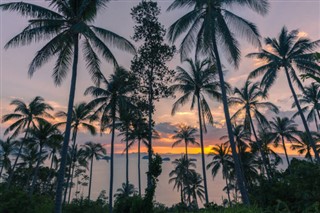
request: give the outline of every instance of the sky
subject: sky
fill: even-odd
[[[55,86],[51,77],[54,62],[54,58],[40,69],[36,71],[32,78],[28,77],[27,70],[32,59],[45,42],[33,43],[27,46],[5,50],[4,46],[9,39],[22,31],[27,24],[27,19],[14,13],[0,11],[0,115],[11,113],[13,108],[9,103],[14,99],[20,99],[29,103],[35,96],[40,96],[55,108],[55,112],[61,110],[66,111],[70,84],[70,72],[59,88]],[[258,15],[247,9],[235,7],[229,9],[236,14],[249,20],[257,25],[262,37],[276,37],[284,25],[290,30],[299,29],[301,35],[307,36],[313,40],[320,40],[320,0],[270,0],[270,6],[269,13],[263,17]],[[178,124],[183,123],[198,127],[197,111],[190,111],[190,104],[187,104],[178,111],[175,116],[171,116],[171,107],[175,100],[173,98],[163,99],[156,103],[156,111],[154,115],[156,127],[162,138],[154,142],[154,151],[161,153],[182,153],[184,150],[183,146],[171,148],[173,141],[171,137]],[[138,4],[139,0],[112,0],[106,9],[100,11],[94,25],[108,29],[130,40],[133,33],[133,23],[130,13],[131,8]],[[244,57],[249,53],[259,51],[243,39],[239,38],[242,56],[240,67],[236,70],[229,66],[222,56],[222,61],[227,71],[225,79],[234,87],[242,87],[248,75],[257,65],[257,61]],[[208,132],[204,135],[205,151],[209,152],[212,146],[222,142],[218,139],[226,133],[222,104],[210,99],[209,101],[215,124],[208,127]],[[282,115],[291,116],[295,110],[291,108],[293,100],[285,77],[282,73],[269,93],[269,100],[279,107]],[[80,55],[75,103],[92,100],[83,94],[86,88],[93,85],[87,72],[83,61]],[[158,19],[167,28],[182,15],[186,13],[186,9],[181,9],[170,12],[165,12],[171,1],[165,0],[158,0],[162,12]],[[87,132],[81,131],[77,142],[81,144],[87,141],[103,143],[109,152],[110,135],[106,134],[92,137]],[[112,49],[120,65],[129,68],[132,55]],[[179,59],[178,54],[167,65],[172,69],[181,66],[188,68]],[[113,72],[113,65],[103,62],[101,67],[107,77]],[[125,147],[118,136],[115,148],[116,152],[121,153]],[[38,0],[30,0],[25,2],[46,6],[47,2]],[[3,132],[10,123],[0,123],[0,137],[3,137]],[[190,153],[199,153],[200,149],[196,147],[189,147]],[[273,115],[269,112],[265,112],[270,119]],[[0,3],[13,2],[6,0],[0,0]],[[131,152],[135,152],[137,148],[133,147]],[[230,109],[231,115],[236,109]],[[179,40],[175,45],[179,46]],[[299,119],[295,120],[300,123]]]

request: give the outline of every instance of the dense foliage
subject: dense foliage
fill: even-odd
[[[99,11],[107,6],[108,0],[68,0],[62,1],[50,0],[48,8],[22,2],[0,3],[0,11],[13,11],[29,18],[28,26],[6,44],[5,48],[24,45],[46,39],[50,39],[36,54],[29,68],[30,76],[52,57],[58,57],[52,71],[55,85],[60,85],[72,65],[71,85],[67,110],[54,113],[54,108],[41,97],[37,96],[31,100],[15,99],[11,101],[11,111],[1,117],[6,126],[4,138],[0,140],[0,213],[60,213],[94,213],[111,212],[120,213],[237,212],[250,213],[291,212],[295,213],[320,212],[320,132],[320,80],[319,52],[320,40],[314,41],[300,35],[298,30],[289,30],[284,26],[277,37],[264,38],[265,47],[261,46],[260,36],[257,26],[229,10],[232,6],[247,7],[263,16],[268,12],[269,4],[267,0],[173,0],[169,6],[168,11],[186,7],[191,9],[179,18],[169,27],[168,36],[170,42],[175,42],[179,37],[183,37],[179,51],[182,65],[173,70],[166,65],[174,57],[175,45],[165,43],[166,27],[159,22],[160,9],[156,1],[142,1],[132,8],[131,13],[134,24],[132,40],[140,45],[136,53],[134,46],[126,39],[108,30],[92,25]],[[184,144],[185,154],[172,161],[174,168],[169,174],[169,182],[180,195],[180,202],[170,207],[158,203],[154,200],[158,179],[162,172],[162,157],[154,151],[152,141],[160,138],[161,134],[155,130],[156,122],[153,117],[156,107],[155,101],[178,95],[172,107],[171,114],[176,114],[181,106],[189,102],[191,110],[197,109],[198,128],[183,124],[174,124],[178,127],[172,130],[173,147]],[[243,36],[250,42],[260,48],[258,52],[246,55],[262,62],[247,77],[242,87],[234,87],[225,82],[221,53],[225,54],[228,62],[237,69],[242,58],[237,36]],[[215,125],[215,115],[208,99],[221,103],[225,116],[226,135],[221,138],[221,144],[212,144],[209,156],[210,161],[206,164],[204,136],[209,125]],[[271,87],[281,73],[285,76],[292,95],[292,117],[286,117],[268,97]],[[80,47],[84,55],[84,60],[94,84],[85,90],[84,95],[92,95],[89,103],[82,102],[74,104]],[[110,164],[110,180],[108,197],[104,190],[95,201],[91,196],[94,174],[93,169],[97,160],[104,160]],[[113,189],[116,137],[121,137],[125,142],[124,151],[126,155],[126,180],[118,190]],[[225,182],[224,191],[228,197],[220,205],[210,202],[208,192],[206,170],[210,170],[213,180],[220,174]],[[93,135],[97,134],[99,129],[101,135],[111,134],[110,157],[104,144],[88,141],[80,144],[77,139],[79,131],[86,131]],[[129,179],[129,149],[138,144],[138,191]],[[119,65],[108,45],[134,54],[129,70]],[[143,194],[141,187],[141,145],[146,147],[148,154],[147,186]],[[188,156],[189,145],[200,145],[202,173],[197,172],[196,164]],[[105,60],[114,63],[114,72],[106,77],[100,70],[101,62],[96,50]],[[284,151],[287,166],[284,171],[278,169],[284,163],[276,148]],[[305,156],[303,160],[289,159],[291,150]],[[252,80],[262,74],[261,82]],[[310,80],[303,84],[301,80],[306,78]],[[297,122],[297,118],[301,119],[302,125]],[[88,195],[82,192],[88,188]]]

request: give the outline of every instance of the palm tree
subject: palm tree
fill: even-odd
[[[96,133],[96,127],[91,123],[98,119],[98,116],[95,115],[91,106],[89,106],[84,102],[80,102],[73,107],[72,116],[71,126],[72,130],[72,137],[71,158],[75,158],[75,150],[77,135],[79,128],[82,128],[88,131],[91,135],[95,135]],[[68,176],[66,184],[68,186],[70,185],[70,189],[71,191],[71,186],[72,184],[69,184],[71,178],[70,176],[72,168],[72,162],[74,162],[74,159],[71,159],[68,171]],[[67,118],[67,113],[62,111],[60,111],[55,114],[56,117],[61,118]],[[67,187],[66,187],[64,195],[64,203],[65,203],[67,195],[68,187]],[[64,125],[66,124],[65,120],[64,122],[60,122],[55,125],[59,126]]]
[[[72,152],[72,156],[70,156],[70,160],[72,165],[71,167],[72,167],[71,171],[71,175],[69,174],[71,178],[70,182],[68,199],[68,203],[70,203],[71,196],[71,192],[74,184],[73,181],[74,176],[78,176],[76,175],[75,174],[75,167],[82,167],[87,168],[87,165],[88,163],[85,157],[85,151],[82,147],[78,148],[78,145],[75,145],[75,148],[71,147]],[[105,156],[101,159],[103,159],[107,156]]]
[[[310,141],[306,132],[302,132],[298,133],[299,137],[299,141],[294,141],[291,147],[294,150],[298,150],[296,151],[300,154],[304,154],[305,152],[305,158],[313,162],[312,146],[311,147]],[[319,136],[317,133],[313,132],[311,132],[311,134],[313,138],[314,141],[319,141]],[[320,149],[320,145],[315,143],[316,149]]]
[[[129,108],[129,106],[123,106],[120,110],[119,117],[119,122],[120,120],[119,127],[118,127],[121,132],[119,135],[124,135],[124,140],[126,144],[125,147],[124,151],[126,154],[126,179],[125,184],[129,185],[129,140],[130,140],[129,136],[129,132],[132,128],[132,123],[134,118],[135,110],[134,108]]]
[[[88,198],[90,201],[91,190],[92,178],[93,166],[93,162],[94,158],[97,160],[101,158],[106,154],[106,150],[105,149],[102,145],[98,143],[94,143],[90,141],[88,142],[87,142],[83,145],[84,149],[84,158],[89,160],[91,161],[90,166],[90,176],[89,183]]]
[[[246,142],[251,141],[251,134],[244,126],[243,124],[239,125],[235,123],[233,126],[233,130],[234,140],[235,141],[237,150],[236,150],[239,156],[240,164],[241,162],[241,157],[240,159],[241,153],[245,152],[248,147],[249,149],[248,143]],[[228,140],[223,143],[227,144],[231,144],[230,143],[228,135],[225,135],[221,137],[220,140]]]
[[[1,4],[0,7],[3,11],[14,11],[31,18],[27,27],[19,34],[13,38],[6,44],[6,48],[16,46],[29,44],[33,41],[43,40],[50,38],[51,40],[41,49],[37,53],[30,65],[28,73],[31,75],[53,56],[57,56],[56,64],[53,71],[53,75],[55,84],[60,85],[65,77],[72,61],[72,73],[70,90],[68,108],[68,114],[62,156],[59,173],[56,196],[55,212],[61,212],[62,194],[67,152],[71,126],[73,105],[76,85],[77,69],[79,53],[79,44],[82,40],[82,46],[87,67],[94,81],[98,83],[100,74],[100,61],[92,46],[97,49],[106,60],[111,62],[117,66],[116,59],[105,42],[119,49],[135,53],[133,45],[128,41],[122,37],[108,30],[93,26],[92,24],[98,13],[105,7],[109,0],[92,1],[82,0],[70,0],[64,1],[50,0],[49,6],[55,10],[51,10],[34,4],[19,2]]]
[[[31,186],[32,184],[34,171],[39,161],[41,165],[45,160],[46,160],[48,156],[46,152],[45,151],[41,152],[39,152],[39,144],[32,140],[28,140],[28,145],[24,147],[22,151],[21,156],[22,161],[19,166],[21,168],[25,167],[27,172],[23,172],[23,175],[27,175],[25,179],[22,181],[24,181],[22,187],[24,187],[28,190],[30,190],[29,185],[30,187],[30,181],[32,177],[32,179]]]
[[[280,71],[284,71],[286,76],[289,87],[293,96],[295,105],[296,105],[304,126],[307,135],[310,141],[310,145],[314,151],[316,159],[320,163],[319,153],[317,151],[316,146],[312,138],[311,134],[294,88],[292,82],[292,81],[296,83],[300,90],[304,90],[303,86],[297,74],[297,69],[303,73],[318,73],[320,68],[315,59],[315,55],[311,53],[319,46],[319,41],[312,42],[307,38],[298,36],[299,31],[295,30],[288,32],[287,28],[283,27],[278,37],[279,38],[265,38],[265,42],[270,51],[263,49],[260,52],[248,54],[247,57],[254,57],[262,60],[266,63],[250,73],[249,78],[253,78],[264,73],[261,83],[261,85],[266,92],[274,83],[278,76]]]
[[[136,194],[136,189],[135,189],[133,184],[130,184],[122,183],[122,187],[117,189],[117,193],[113,196],[119,199],[120,198],[128,197],[132,195]]]
[[[2,116],[2,122],[5,122],[14,120],[14,123],[9,126],[4,133],[5,135],[12,131],[13,131],[12,137],[16,137],[20,133],[24,131],[25,133],[19,148],[18,153],[10,172],[8,182],[8,189],[11,183],[13,174],[18,161],[22,151],[22,149],[27,138],[30,129],[35,127],[37,123],[41,121],[45,121],[44,117],[52,118],[52,116],[46,111],[53,110],[53,109],[50,105],[45,103],[43,97],[37,96],[28,104],[24,103],[23,101],[18,99],[14,99],[10,104],[15,106],[14,113],[7,114]]]
[[[126,105],[130,105],[130,98],[127,96],[133,91],[132,87],[134,83],[132,79],[132,75],[128,71],[121,67],[117,67],[114,73],[110,77],[108,81],[103,75],[101,81],[105,87],[104,88],[100,87],[92,86],[86,89],[85,95],[90,94],[96,98],[88,104],[97,107],[95,114],[101,113],[100,124],[101,132],[103,132],[109,125],[111,123],[111,143],[110,176],[109,201],[109,212],[112,212],[113,187],[114,147],[115,132],[117,115],[119,114],[121,108]]]
[[[280,156],[272,149],[271,148],[271,144],[274,144],[274,138],[275,138],[270,129],[260,128],[258,131],[258,135],[259,141],[257,142],[251,142],[250,144],[251,152],[254,154],[261,150],[265,153],[268,167],[270,171],[269,171],[272,176],[275,172],[277,168],[275,167],[280,163],[282,163],[282,160]],[[256,161],[260,161],[260,171],[264,170],[261,165],[262,165],[260,158]]]
[[[320,112],[319,114],[320,106],[320,94],[319,85],[313,82],[308,86],[305,86],[304,89],[303,93],[301,95],[297,95],[300,104],[303,105],[307,105],[301,109],[304,112],[310,111],[309,112],[307,116],[307,122],[311,122],[313,119],[318,132],[320,129],[320,125],[318,121],[319,118],[320,120]],[[292,107],[296,107],[295,103],[293,103]],[[295,113],[294,117],[295,117],[300,113]]]
[[[49,149],[49,154],[48,158],[51,159],[50,166],[49,171],[50,169],[50,173],[48,176],[47,184],[49,185],[53,177],[54,172],[58,169],[58,165],[59,161],[58,157],[59,151],[60,151],[62,147],[63,138],[62,136],[62,140],[58,139],[57,140],[53,140],[48,144],[47,145]]]
[[[198,0],[189,0],[185,1],[179,0],[174,0],[167,10],[188,7],[193,9],[184,15],[171,25],[168,32],[170,41],[174,42],[180,36],[187,32],[180,46],[181,57],[183,58],[192,51],[193,47],[196,46],[196,53],[200,53],[209,54],[216,62],[216,66],[218,71],[224,109],[224,113],[226,118],[226,123],[236,169],[237,179],[244,203],[249,205],[249,199],[248,194],[245,188],[243,176],[236,151],[227,100],[227,93],[224,86],[225,84],[218,46],[219,44],[221,49],[227,56],[229,63],[233,65],[237,68],[240,60],[240,51],[238,42],[235,37],[235,35],[243,36],[254,44],[259,45],[259,34],[255,25],[230,11],[228,7],[233,6],[248,7],[254,11],[263,15],[267,13],[269,4],[267,0],[254,1],[252,0],[245,1],[241,0],[231,0],[227,1],[223,0],[208,1]]]
[[[178,145],[182,142],[186,143],[185,144],[185,153],[187,160],[188,158],[188,150],[187,148],[189,143],[195,145],[199,145],[198,141],[197,143],[195,137],[196,137],[197,129],[193,127],[181,124],[178,128],[180,129],[174,131],[176,134],[171,137],[174,139],[176,139],[174,143],[173,142],[172,147],[174,147]]]
[[[38,149],[39,156],[40,156],[47,151],[43,149],[51,143],[51,142],[59,140],[62,141],[63,137],[60,133],[56,126],[49,123],[45,121],[40,121],[37,126],[31,129],[30,130],[30,139],[38,146],[39,150]],[[32,195],[34,191],[35,185],[37,181],[39,171],[40,163],[42,163],[42,157],[38,157],[33,176],[31,187],[29,193],[31,195]]]
[[[237,118],[244,113],[245,117],[244,122],[244,127],[250,131],[252,131],[255,138],[256,142],[258,142],[258,138],[253,121],[252,116],[252,112],[255,117],[257,121],[260,125],[260,127],[265,126],[268,122],[265,116],[259,111],[262,109],[267,109],[272,111],[278,114],[278,109],[275,105],[270,102],[261,102],[267,95],[260,88],[258,83],[253,84],[249,81],[246,81],[244,86],[240,89],[236,88],[234,90],[235,97],[230,97],[228,101],[230,106],[237,105],[240,109],[235,112],[231,119]],[[260,147],[260,152],[263,162],[263,164],[266,170],[268,178],[270,178],[270,172],[268,166],[267,160],[264,152]]]
[[[138,142],[138,191],[140,197],[141,195],[141,143],[143,143],[147,148],[148,146],[148,142],[149,134],[148,127],[149,127],[147,122],[145,118],[142,117],[141,113],[137,113],[135,117],[132,122],[132,128],[130,128],[129,133],[129,140],[131,141],[128,146],[129,148],[135,144],[135,142]]]
[[[202,179],[201,175],[193,170],[191,170],[191,173],[188,179],[188,188],[186,187],[185,189],[186,191],[189,187],[192,194],[193,199],[193,203],[194,201],[196,206],[198,209],[198,205],[197,198],[199,198],[201,202],[205,198],[204,193],[205,195],[205,190],[202,184],[203,179]]]
[[[285,153],[285,154],[288,165],[289,168],[290,164],[285,144],[285,140],[288,142],[298,142],[299,140],[295,137],[299,132],[297,129],[298,125],[292,120],[286,117],[280,118],[282,117],[275,117],[272,122],[270,120],[271,132],[268,133],[271,134],[274,141],[274,146],[278,147],[280,140]]]
[[[196,166],[194,162],[191,162],[185,155],[178,159],[176,159],[171,163],[176,167],[169,174],[170,180],[169,178],[169,183],[175,182],[174,183],[173,189],[177,188],[177,190],[181,192],[180,193],[181,203],[184,203],[185,198],[184,193],[184,191],[187,191],[186,195],[187,194],[189,205],[191,204],[191,199],[190,201],[191,196],[193,196],[190,190],[188,183],[188,179],[190,178],[191,174]],[[189,190],[185,190],[185,188],[189,189]]]
[[[187,59],[186,61],[191,69],[192,70],[188,71],[178,65],[177,70],[177,74],[174,80],[175,84],[170,87],[170,88],[173,93],[177,92],[181,92],[182,96],[174,103],[171,114],[174,115],[180,106],[185,104],[191,97],[192,99],[190,110],[193,110],[195,104],[197,104],[199,124],[200,136],[200,141],[202,161],[202,167],[204,184],[206,205],[209,203],[208,197],[207,184],[205,164],[204,151],[203,132],[203,128],[205,128],[205,119],[208,119],[209,123],[213,125],[213,118],[208,104],[206,100],[205,95],[218,100],[222,99],[219,90],[220,86],[217,80],[217,72],[210,60],[197,61],[193,62],[191,59]]]
[[[214,179],[221,167],[222,171],[223,179],[227,180],[226,181],[227,194],[228,198],[229,204],[231,204],[230,193],[229,184],[230,180],[228,180],[230,175],[229,172],[233,167],[234,169],[234,164],[232,158],[230,154],[230,147],[225,144],[222,144],[215,146],[212,148],[212,152],[208,155],[213,157],[212,162],[209,163],[206,168],[209,169],[211,168],[211,172]]]
[[[11,163],[10,156],[12,155],[16,148],[17,141],[12,139],[13,138],[9,137],[5,141],[0,139],[0,150],[1,156],[0,160],[1,164],[0,176],[0,180],[2,176],[1,176],[4,170],[4,169],[8,172],[11,167]]]

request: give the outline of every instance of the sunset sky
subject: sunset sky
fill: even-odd
[[[60,87],[55,87],[51,77],[54,59],[37,71],[30,80],[27,73],[28,67],[37,50],[39,50],[45,42],[38,43],[27,46],[6,50],[3,48],[7,41],[22,30],[27,24],[27,19],[14,13],[0,12],[0,61],[1,97],[0,110],[1,116],[13,112],[9,104],[12,100],[18,98],[28,102],[36,96],[41,96],[58,111],[66,109],[69,91],[71,72]],[[314,40],[320,39],[320,0],[270,0],[270,11],[265,17],[259,16],[249,10],[240,9],[234,6],[231,10],[237,14],[253,22],[257,25],[262,37],[276,37],[285,24],[289,30],[300,29],[300,36],[305,35]],[[189,111],[189,103],[184,107],[172,118],[171,113],[171,107],[174,99],[164,99],[156,104],[156,112],[154,116],[156,123],[156,127],[162,138],[154,142],[155,151],[161,153],[180,153],[184,151],[183,146],[171,149],[172,141],[171,137],[178,123],[184,123],[198,127],[196,111]],[[110,2],[105,10],[101,11],[95,23],[96,26],[106,28],[128,39],[133,35],[133,22],[130,15],[130,9],[137,4],[139,0],[120,0]],[[238,39],[241,43],[242,59],[239,69],[235,70],[224,61],[224,65],[228,71],[226,79],[232,86],[241,87],[249,74],[257,65],[257,61],[245,58],[246,54],[259,51],[242,39]],[[293,101],[284,75],[280,75],[276,83],[270,91],[270,101],[279,106],[282,115],[291,116],[293,111],[291,105]],[[219,138],[226,134],[224,123],[224,117],[221,104],[210,100],[211,109],[215,120],[215,125],[208,128],[208,133],[204,135],[207,153],[211,146],[220,142]],[[83,96],[86,87],[93,85],[80,56],[80,60],[75,103],[82,101],[90,101],[91,96]],[[168,27],[186,11],[182,9],[167,13],[166,10],[172,1],[166,0],[158,0],[162,13],[159,18],[164,27]],[[77,141],[81,144],[89,140],[105,144],[109,153],[110,135],[97,136],[93,137],[82,131]],[[114,50],[115,54],[120,65],[129,68],[132,55]],[[112,65],[103,62],[102,67],[104,74],[108,77],[113,70]],[[173,70],[177,65],[182,66],[178,55],[168,64]],[[121,138],[117,138],[116,151],[121,153],[125,146],[120,142]],[[3,133],[8,124],[0,123],[0,137],[3,137]],[[45,6],[45,1],[33,0],[35,1],[25,1]],[[190,153],[198,153],[200,148],[190,147]],[[0,0],[0,4],[12,1]],[[266,112],[270,119],[273,114]],[[301,122],[297,117],[296,122]],[[131,151],[136,151],[135,146]],[[236,110],[231,109],[231,113]]]

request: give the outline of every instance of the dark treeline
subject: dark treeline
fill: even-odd
[[[167,9],[168,13],[188,6],[189,11],[178,19],[167,29],[157,20],[161,12],[156,2],[142,1],[132,8],[131,15],[134,22],[132,40],[141,46],[136,47],[126,39],[107,29],[92,25],[98,13],[106,7],[109,1],[66,0],[62,1],[50,0],[48,9],[31,3],[17,2],[0,4],[0,11],[16,12],[29,18],[28,26],[6,44],[5,48],[21,46],[42,40],[48,41],[36,54],[28,69],[30,76],[54,56],[56,60],[52,75],[56,85],[61,85],[70,69],[72,73],[67,111],[55,111],[40,95],[27,102],[17,99],[10,102],[14,112],[2,116],[2,120],[7,126],[0,144],[0,212],[118,212],[230,212],[314,212],[320,208],[319,158],[320,144],[320,104],[320,92],[319,41],[312,41],[306,37],[299,37],[299,30],[289,30],[284,26],[276,36],[262,39],[255,24],[238,16],[229,9],[234,4],[251,10],[261,15],[266,15],[269,9],[268,1],[174,0]],[[186,153],[172,162],[174,169],[170,173],[169,183],[180,193],[180,202],[170,208],[155,202],[154,197],[158,179],[162,171],[162,159],[153,149],[152,142],[160,137],[155,128],[155,102],[168,97],[175,97],[171,113],[173,117],[182,105],[190,104],[190,110],[197,110],[197,127],[182,123],[173,132],[173,147],[183,143]],[[250,72],[243,86],[233,87],[224,80],[223,57],[235,68],[239,66],[241,55],[238,40],[239,36],[246,39],[259,50],[246,56],[264,62],[261,66]],[[221,137],[221,144],[214,145],[209,155],[205,157],[204,142],[207,127],[214,125],[214,117],[208,99],[221,103],[225,117],[226,136]],[[281,74],[285,76],[292,95],[292,107],[296,112],[290,118],[282,116],[279,108],[268,99],[270,89]],[[94,160],[105,160],[110,166],[109,192],[102,191],[96,201],[91,200]],[[121,188],[113,190],[115,137],[120,137],[124,143],[124,152],[126,157],[125,180]],[[84,89],[84,95],[91,98],[88,103],[74,101],[80,55],[84,57],[86,68],[92,79],[92,86]],[[213,180],[220,171],[225,182],[224,190],[227,196],[221,205],[215,204],[209,197],[207,182]],[[93,135],[106,132],[111,135],[109,156],[101,144],[89,141],[82,145],[78,145],[78,133],[83,130]],[[137,189],[129,179],[129,150],[135,144],[138,148],[138,182]],[[130,70],[120,66],[109,47],[113,47],[133,54]],[[147,188],[141,190],[141,146],[145,146],[148,152]],[[190,145],[199,147],[201,151],[201,174],[196,172],[196,164],[187,152]],[[114,71],[109,77],[105,75],[101,66],[101,59],[113,63]],[[181,65],[172,70],[166,65],[175,55],[179,54]],[[284,171],[276,169],[284,162],[274,148],[283,149],[288,168]],[[303,155],[305,160],[289,159],[291,149]],[[182,39],[178,49],[174,45],[178,39]],[[212,178],[206,177],[206,170],[211,171]],[[82,190],[87,187],[89,193],[85,196]],[[199,209],[199,202],[203,203],[204,208]],[[302,121],[301,127],[297,124],[297,120]]]

